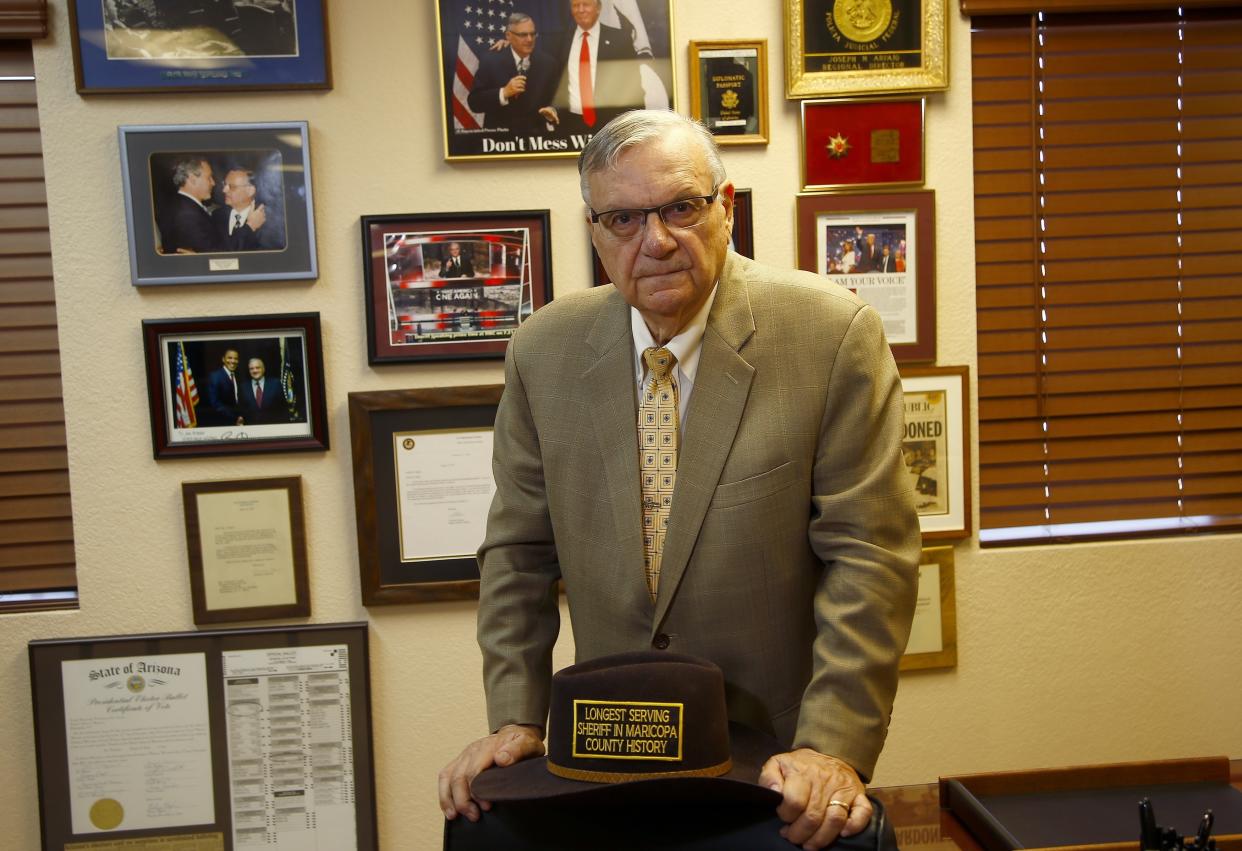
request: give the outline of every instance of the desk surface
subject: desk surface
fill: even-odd
[[[982,851],[981,847],[950,812],[940,810],[938,783],[918,785],[870,788],[868,793],[882,802],[895,829],[898,846],[903,851]],[[1242,760],[1232,760],[1231,765],[1231,784],[1242,791]],[[1138,818],[1135,814],[1135,839],[1137,844],[1138,834]],[[1197,826],[1190,825],[1183,828],[1189,831]]]

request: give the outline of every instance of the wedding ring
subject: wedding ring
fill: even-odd
[[[842,801],[833,799],[828,804],[829,807],[836,806],[844,808],[848,813],[851,809],[851,805],[847,802]]]

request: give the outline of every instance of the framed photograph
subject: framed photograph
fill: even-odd
[[[142,323],[154,456],[158,458],[305,450],[326,450],[329,445],[319,313],[147,320]]]
[[[922,186],[925,180],[923,132],[924,100],[920,98],[828,101],[801,101],[802,145],[802,189],[806,191],[883,186]]]
[[[636,108],[674,109],[675,77],[671,55],[672,35],[671,0],[606,0],[601,4],[579,4],[576,8],[567,0],[539,2],[500,10],[472,0],[436,0],[445,156],[449,161],[523,157],[577,157],[593,134],[620,113]],[[587,86],[580,85],[579,69],[585,63],[591,70]],[[593,32],[599,31],[582,42],[582,30]]]
[[[367,631],[365,622],[32,641],[28,646],[34,717],[42,850],[69,849],[229,849],[330,847],[374,851],[378,848]]]
[[[902,448],[903,456],[914,492],[924,540],[958,539],[969,537],[972,530],[969,446],[969,372],[967,366],[926,367],[918,368],[902,366],[900,370],[904,397],[906,431]]]
[[[767,40],[696,41],[692,40],[689,45],[691,84],[691,116],[703,122],[713,134],[720,145],[768,143],[767,62]]]
[[[545,210],[480,213],[440,213],[363,216],[362,231],[369,362],[373,364],[452,359],[503,358],[508,339],[523,321],[552,298],[549,212]]]
[[[331,89],[326,20],[326,0],[251,0],[247,2],[216,3],[187,0],[68,0],[77,92],[84,94],[110,93],[303,89]]]
[[[119,127],[122,174],[132,283],[138,285],[216,283],[270,280],[314,279],[317,269],[307,122],[265,124],[130,126]]]
[[[734,202],[734,217],[730,247],[739,254],[754,259],[753,201],[751,189],[735,189]],[[599,286],[611,283],[610,278],[593,246],[592,245],[593,286]]]
[[[897,193],[800,194],[797,198],[797,249],[799,268],[818,273],[851,290],[880,313],[887,339],[898,362],[934,361],[936,354],[936,313],[934,192],[928,189]]]
[[[948,88],[946,0],[785,0],[786,42],[786,97],[792,98],[941,90]]]
[[[311,616],[305,527],[300,476],[223,481],[186,482],[182,484],[194,619],[195,624],[202,624]]]
[[[479,574],[475,554],[483,539],[487,515],[495,489],[491,464],[495,416],[503,384],[459,387],[350,393],[348,399],[362,596],[365,605],[477,598]]]
[[[920,560],[916,609],[909,642],[898,666],[901,671],[956,667],[957,659],[954,551],[951,545],[923,548]]]

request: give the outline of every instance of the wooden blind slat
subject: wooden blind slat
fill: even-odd
[[[71,503],[68,494],[59,495],[0,497],[0,523],[11,521],[34,519],[71,518]]]
[[[18,592],[36,589],[50,591],[76,588],[76,572],[72,561],[66,564],[54,564],[19,569],[11,568],[0,571],[0,592]]]

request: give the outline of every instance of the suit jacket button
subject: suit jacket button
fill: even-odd
[[[654,648],[660,650],[664,650],[668,648],[670,644],[670,639],[667,634],[659,633],[654,638],[652,642]]]

